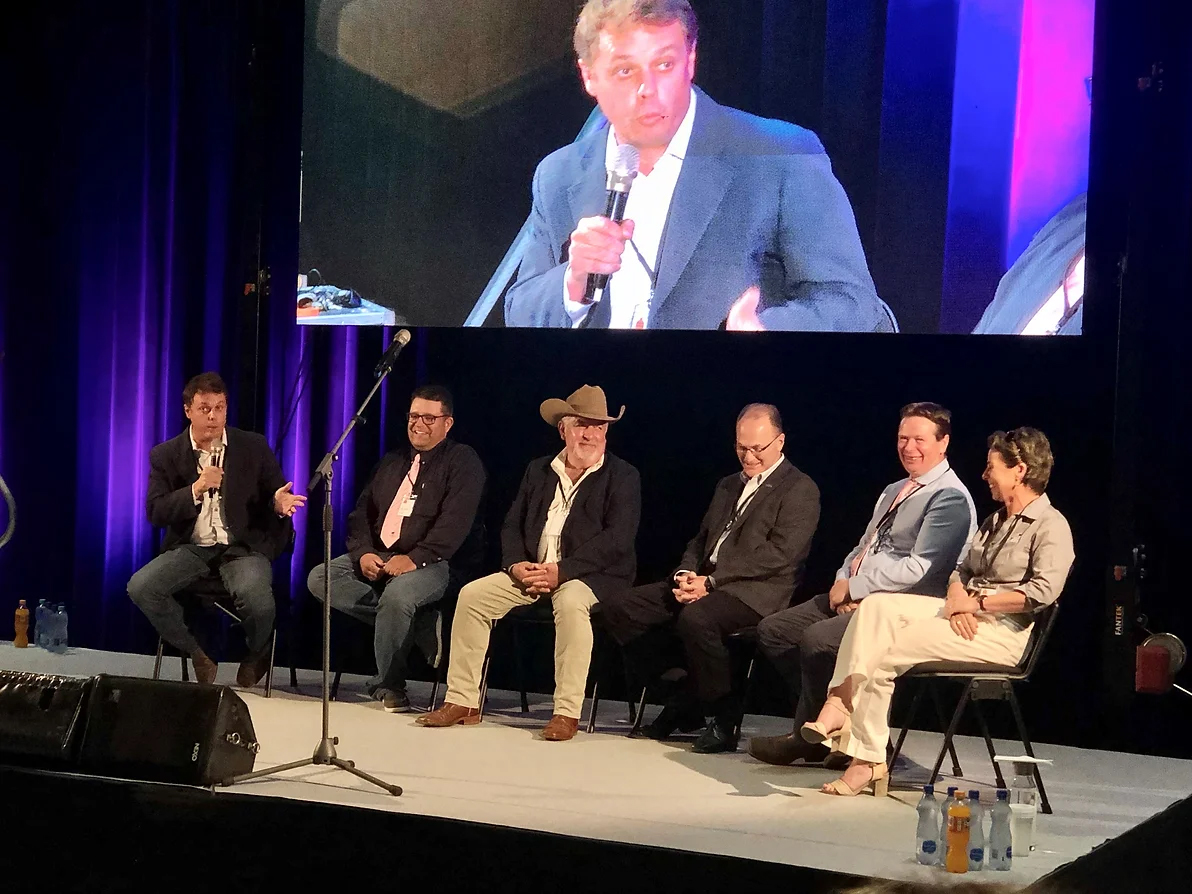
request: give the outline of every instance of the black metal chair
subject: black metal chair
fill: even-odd
[[[1058,615],[1058,602],[1045,607],[1037,613],[1028,643],[1019,662],[1014,667],[957,661],[934,661],[915,665],[899,677],[899,681],[921,681],[915,692],[906,723],[901,730],[889,761],[891,768],[900,753],[907,733],[914,720],[924,689],[931,689],[942,721],[942,712],[936,687],[940,681],[957,680],[963,684],[963,690],[944,735],[944,739],[928,781],[933,784],[938,777],[945,753],[951,752],[954,776],[962,777],[962,770],[956,756],[952,741],[967,706],[971,703],[982,731],[999,788],[1006,787],[1000,767],[993,759],[996,753],[987,723],[980,707],[981,701],[1008,701],[1024,748],[1028,756],[1035,756],[1014,688],[1015,683],[1028,681],[1035,668]],[[1034,778],[1040,794],[1042,812],[1050,815],[1052,811],[1039,769],[1034,765]]]
[[[739,740],[743,718],[747,710],[749,697],[751,693],[754,673],[757,661],[757,625],[752,625],[733,632],[724,638],[731,652],[736,652],[737,666],[744,663],[744,657],[748,657],[747,669],[745,674],[739,711],[735,721],[733,734],[735,739]],[[634,721],[629,736],[636,736],[639,732],[644,720],[644,712],[650,687],[648,683],[642,690]],[[662,679],[668,679],[668,682],[677,682],[677,678],[668,678],[665,674]]]
[[[206,610],[220,612],[236,625],[243,625],[243,620],[236,612],[233,600],[218,574],[205,575],[178,595],[185,602],[188,598],[194,603]],[[275,623],[270,640],[270,660],[265,679],[265,697],[271,697],[273,675],[277,641],[277,627]],[[155,657],[153,679],[159,680],[165,645],[164,640],[159,636]],[[189,681],[189,656],[180,653],[182,681]],[[291,665],[291,683],[296,684],[296,669]]]

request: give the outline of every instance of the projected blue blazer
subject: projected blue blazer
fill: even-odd
[[[669,212],[650,317],[650,328],[715,329],[722,325],[734,301],[753,285],[761,287],[760,319],[767,329],[817,331],[896,331],[893,315],[878,297],[865,260],[851,205],[818,138],[810,131],[785,122],[763,119],[716,103],[700,91],[692,135]],[[505,325],[519,327],[570,327],[562,302],[568,238],[581,218],[605,213],[605,153],[608,123],[542,160],[534,176],[530,242],[505,301]],[[592,311],[591,327],[608,326],[608,306],[604,301]]]

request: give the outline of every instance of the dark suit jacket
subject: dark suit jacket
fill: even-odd
[[[618,592],[633,584],[636,573],[635,540],[640,518],[640,477],[636,468],[606,451],[603,466],[580,484],[562,531],[560,543],[559,581],[581,580],[591,588],[598,599],[610,592]],[[554,455],[533,460],[527,467],[517,494],[501,528],[502,567],[506,569],[521,561],[537,561],[538,545],[559,480],[551,465]]]
[[[222,491],[224,517],[229,529],[230,541],[247,547],[272,561],[289,547],[292,531],[291,519],[278,517],[273,507],[273,495],[286,481],[276,457],[263,436],[228,426]],[[190,542],[200,507],[195,503],[191,488],[198,478],[198,463],[191,444],[189,427],[179,435],[151,449],[147,505],[148,519],[153,526],[166,529],[162,551]]]
[[[761,287],[760,319],[767,329],[819,331],[897,331],[892,313],[875,292],[847,194],[835,177],[828,157],[815,133],[786,122],[764,119],[721,105],[699,90],[690,142],[668,214],[649,326],[660,329],[717,329],[725,319],[732,304],[750,285]],[[530,239],[514,282],[505,299],[505,323],[512,327],[571,327],[562,301],[567,242],[580,218],[605,213],[607,123],[542,160],[534,176]],[[608,326],[607,301],[592,309],[592,327]]]
[[[405,554],[419,567],[453,559],[466,541],[480,538],[478,511],[487,476],[479,457],[471,447],[446,439],[430,451],[424,451],[413,493],[417,497],[412,515],[403,520],[400,538],[392,547],[385,547],[380,536],[385,517],[414,459],[409,448],[390,452],[382,458],[348,518],[347,551],[357,565],[364,554]],[[478,541],[475,549],[483,548]]]
[[[819,519],[820,503],[818,486],[786,458],[764,482],[734,525],[719,552],[717,565],[710,567],[709,558],[745,486],[740,473],[725,477],[718,483],[698,534],[690,541],[678,568],[713,574],[715,589],[734,596],[764,617],[785,608],[802,579],[805,564]]]

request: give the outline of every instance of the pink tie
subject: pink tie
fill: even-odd
[[[411,494],[420,470],[420,454],[416,454],[409,471],[403,480],[386,514],[381,531],[381,538],[383,545],[387,548],[392,547],[399,539],[403,518],[399,509]]]
[[[909,494],[922,487],[918,482],[908,479],[907,483],[903,486],[885,514],[889,515]],[[879,530],[876,530],[865,547],[853,560],[850,565],[849,576],[852,577],[856,575],[863,560],[872,546]]]

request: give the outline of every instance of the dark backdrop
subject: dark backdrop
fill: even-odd
[[[400,410],[416,382],[445,381],[458,395],[457,437],[476,446],[490,470],[489,528],[495,530],[528,458],[555,449],[557,436],[537,418],[537,403],[592,381],[629,408],[609,443],[643,471],[644,509],[638,552],[643,579],[667,571],[697,524],[716,477],[733,468],[732,419],[746,400],[774,401],[787,417],[788,456],[817,480],[825,501],[806,592],[822,587],[858,535],[880,487],[899,474],[893,441],[898,407],[909,400],[941,400],[956,413],[952,458],[985,512],[992,506],[978,478],[989,431],[1030,423],[1051,435],[1058,459],[1051,494],[1075,528],[1078,556],[1054,642],[1024,700],[1038,738],[1188,754],[1189,710],[1172,698],[1129,697],[1133,580],[1107,587],[1110,567],[1145,540],[1151,562],[1141,604],[1156,628],[1192,636],[1192,615],[1180,584],[1181,548],[1189,490],[1184,464],[1188,431],[1189,158],[1188,32],[1170,4],[1141,14],[1136,4],[1107,0],[1100,12],[1096,59],[1086,337],[1048,340],[912,336],[422,330],[346,453],[336,489],[339,524],[382,446],[401,443]],[[21,503],[16,539],[0,553],[0,587],[10,597],[63,599],[71,607],[73,642],[98,648],[150,650],[154,637],[123,595],[126,577],[154,551],[143,512],[147,449],[181,429],[180,389],[187,376],[211,366],[226,372],[239,424],[266,432],[299,489],[362,395],[387,332],[297,332],[291,314],[296,261],[302,12],[291,2],[122,2],[108,4],[64,3],[19,12],[3,46],[17,139],[6,139],[0,250],[0,469]],[[315,661],[314,616],[301,582],[318,557],[317,511],[301,517],[295,555],[277,563],[277,590],[298,608],[302,663]],[[753,59],[741,68],[740,105],[775,69]],[[260,260],[274,272],[272,294],[245,293]],[[1125,636],[1109,637],[1110,598],[1125,604]],[[1138,81],[1163,60],[1162,83]],[[538,665],[537,685],[546,689],[549,664]],[[791,38],[776,21],[775,47]]]

